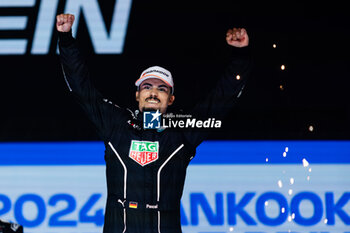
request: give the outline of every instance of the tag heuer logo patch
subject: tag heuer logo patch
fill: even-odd
[[[133,140],[132,139],[129,153],[129,157],[135,161],[142,166],[144,166],[157,160],[159,152],[158,153],[159,146],[158,141],[154,142],[146,141],[139,141]]]

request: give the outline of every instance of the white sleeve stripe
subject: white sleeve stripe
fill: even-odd
[[[120,156],[114,147],[111,142],[108,142],[108,143],[112,150],[115,154],[119,160],[122,166],[123,166],[124,172],[124,200],[126,200],[127,190],[126,191],[127,187],[127,168]],[[124,228],[123,233],[127,232],[126,231],[126,210],[124,207],[124,214],[123,212],[124,218],[123,216],[124,222]]]
[[[185,145],[183,144],[181,144],[168,158],[161,166],[159,169],[157,173],[157,200],[159,203],[160,199],[160,177],[161,171],[163,168],[174,155]],[[158,233],[161,233],[160,229],[161,219],[160,221],[161,215],[159,210],[158,212]]]
[[[66,76],[62,63],[61,65],[62,69],[64,78],[66,83],[68,87],[70,92],[72,92],[72,90],[66,77]]]
[[[160,175],[163,168],[174,155],[185,145],[183,144],[181,144],[168,158],[161,166],[158,171],[157,176],[157,201],[161,200],[160,199]]]

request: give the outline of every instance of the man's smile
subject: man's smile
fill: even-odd
[[[147,98],[145,101],[149,103],[156,104],[160,102],[160,100],[156,98]]]

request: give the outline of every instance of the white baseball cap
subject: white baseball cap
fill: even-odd
[[[139,86],[143,81],[148,79],[153,78],[159,79],[166,83],[167,85],[171,87],[172,91],[173,94],[174,90],[174,84],[172,76],[170,72],[170,71],[167,70],[159,66],[152,66],[143,71],[140,77],[135,83],[135,84],[138,88]]]

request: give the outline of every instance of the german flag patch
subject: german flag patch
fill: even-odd
[[[136,202],[129,202],[129,208],[137,209],[138,205],[138,203]]]

